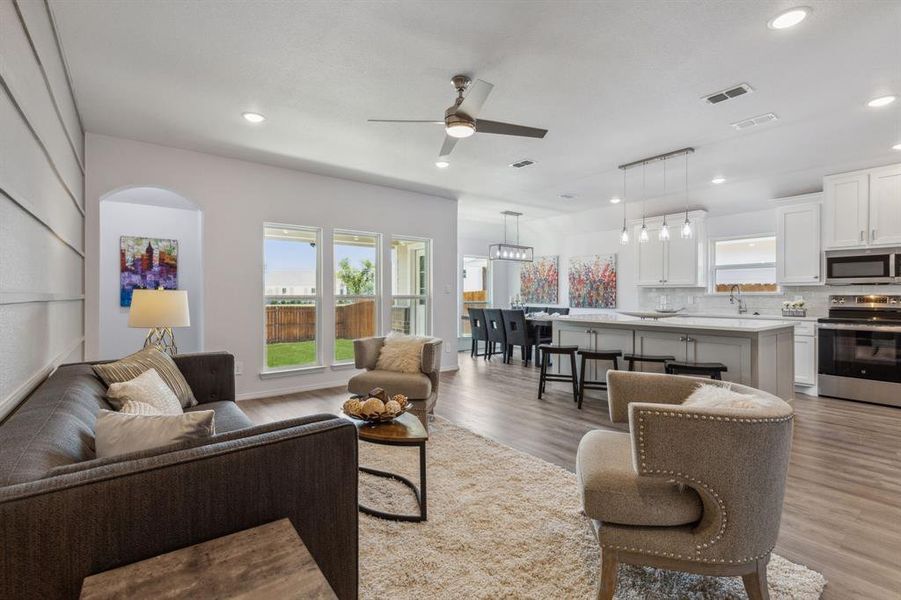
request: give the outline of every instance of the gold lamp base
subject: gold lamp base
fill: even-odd
[[[145,337],[144,348],[150,347],[154,347],[172,356],[177,355],[177,348],[172,328],[168,327],[156,327],[148,330],[147,336]]]

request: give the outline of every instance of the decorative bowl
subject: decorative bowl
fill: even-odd
[[[376,388],[364,395],[354,395],[342,405],[342,412],[350,418],[372,424],[385,423],[392,421],[409,410],[412,404],[407,397],[401,394],[390,396],[381,388]]]

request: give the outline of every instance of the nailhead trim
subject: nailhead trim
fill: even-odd
[[[609,549],[625,551],[654,556],[660,556],[697,562],[713,564],[742,564],[763,558],[771,554],[775,547],[771,547],[768,551],[756,556],[744,558],[736,560],[730,560],[714,558],[705,559],[694,556],[685,556],[681,554],[654,551],[632,546],[624,546],[612,544],[605,544],[601,544],[602,549]]]
[[[726,507],[724,502],[717,492],[704,481],[678,471],[648,468],[646,460],[645,441],[645,415],[662,416],[673,418],[706,420],[726,422],[745,423],[779,423],[792,420],[794,416],[763,418],[753,418],[733,417],[661,410],[639,410],[638,415],[638,434],[641,474],[669,475],[673,481],[680,483],[689,482],[704,489],[718,504],[720,511],[720,524],[718,532],[706,542],[696,545],[695,556],[690,557],[679,554],[654,552],[639,548],[610,545],[605,547],[622,550],[701,562],[723,564],[739,564],[761,558],[769,554],[773,548],[758,556],[736,560],[716,559],[718,558],[706,559],[697,556],[715,544],[724,536],[728,522]]]

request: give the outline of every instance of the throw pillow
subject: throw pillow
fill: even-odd
[[[739,393],[724,386],[708,385],[701,384],[681,405],[705,408],[754,409],[763,409],[777,406],[776,402],[769,398],[765,397]]]
[[[406,373],[421,373],[421,362],[422,346],[430,338],[393,333],[386,337],[376,363],[376,369]]]
[[[183,408],[195,406],[197,402],[189,386],[171,357],[154,347],[149,347],[117,361],[93,366],[95,372],[108,387],[115,383],[119,383],[131,380],[152,368],[156,370],[159,375],[174,392]],[[118,409],[122,406],[113,404],[114,408]]]
[[[121,406],[124,412],[127,405],[132,404],[144,404],[157,409],[156,414],[178,415],[183,413],[182,407],[177,397],[170,387],[166,384],[155,369],[151,368],[133,379],[125,382],[111,384],[107,392],[107,398],[111,405]],[[131,414],[147,414],[145,411]],[[132,407],[138,409],[143,411],[142,407]]]
[[[164,413],[154,406],[143,402],[131,400],[126,400],[122,406],[122,409],[118,412],[126,414],[149,415],[160,415]],[[176,414],[183,414],[182,411]]]
[[[176,415],[142,415],[100,410],[96,419],[94,432],[95,438],[96,458],[103,458],[131,453],[185,441],[206,439],[215,434],[214,421],[214,411],[197,411]]]

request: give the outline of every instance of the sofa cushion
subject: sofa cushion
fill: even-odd
[[[697,522],[702,516],[702,502],[696,491],[662,479],[639,476],[633,466],[630,434],[603,430],[593,430],[583,437],[578,448],[576,470],[585,513],[589,517],[599,521],[623,525],[646,526],[676,526]]]
[[[225,433],[253,426],[254,424],[238,406],[234,401],[220,401],[203,403],[185,410],[186,413],[213,410],[215,413],[215,429],[217,434]]]
[[[104,397],[107,388],[87,364],[63,365],[45,381],[8,419],[0,428],[0,486],[26,482],[42,478],[53,468],[93,459],[95,455],[93,441],[94,424],[98,410],[111,408]]]
[[[348,383],[348,390],[354,394],[365,394],[375,387],[380,387],[386,390],[389,395],[402,394],[413,400],[422,400],[430,397],[432,389],[432,385],[429,377],[422,373],[403,373],[376,369],[358,374],[351,378]]]

